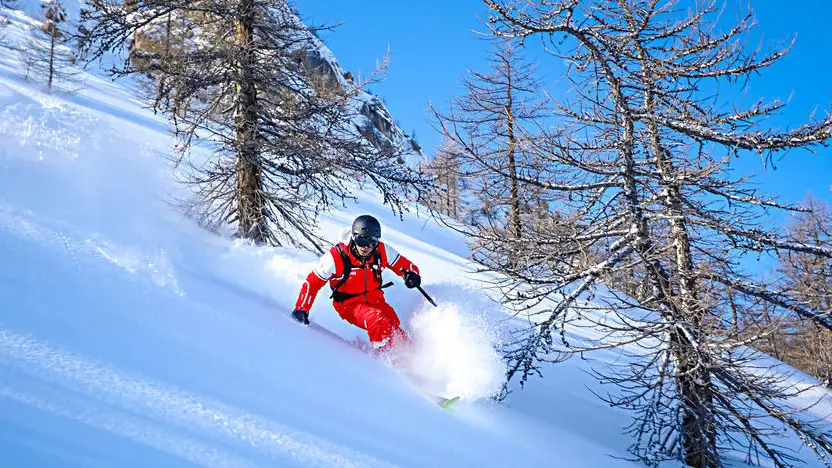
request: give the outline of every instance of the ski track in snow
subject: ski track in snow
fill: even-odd
[[[164,250],[158,248],[153,252],[145,252],[138,248],[118,245],[99,236],[93,236],[83,240],[77,240],[81,233],[74,233],[71,227],[62,225],[57,222],[39,218],[33,214],[22,212],[0,202],[0,231],[5,231],[25,241],[35,241],[42,248],[48,249],[58,255],[65,253],[69,256],[75,271],[80,272],[79,258],[90,256],[98,256],[130,273],[139,274],[161,287],[169,289],[179,296],[184,296],[185,292],[180,286],[170,259]]]
[[[92,360],[39,342],[31,337],[0,327],[0,362],[7,368],[42,380],[65,389],[80,393],[98,402],[135,413],[183,430],[198,431],[212,439],[232,441],[271,455],[277,460],[288,458],[302,466],[339,467],[390,467],[394,465],[281,424],[235,408],[212,399],[108,367]],[[207,466],[255,466],[215,450],[203,450],[207,446],[169,433],[146,431],[146,427],[132,417],[122,421],[122,415],[113,411],[105,412],[93,411],[83,403],[64,402],[60,405],[55,403],[55,394],[48,396],[34,395],[3,384],[0,388],[0,395],[29,405],[118,433]]]
[[[123,412],[111,410],[105,405],[96,404],[84,399],[70,396],[64,393],[42,389],[38,391],[32,389],[38,385],[26,381],[26,391],[20,391],[6,384],[0,386],[0,398],[4,398],[103,430],[170,454],[201,466],[222,468],[229,467],[256,467],[254,463],[207,444],[146,422],[142,418]],[[55,450],[45,445],[41,450]],[[63,456],[70,457],[74,456],[70,453]],[[22,443],[29,442],[22,439]]]

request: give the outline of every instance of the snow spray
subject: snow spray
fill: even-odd
[[[488,323],[486,317],[462,313],[457,304],[440,302],[438,307],[426,305],[412,315],[408,328],[413,340],[414,347],[407,363],[408,372],[421,378],[427,390],[445,396],[459,396],[465,399],[474,399],[490,397],[500,391],[505,372],[505,365],[496,349],[497,334]]]

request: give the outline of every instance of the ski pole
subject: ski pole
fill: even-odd
[[[422,286],[417,286],[417,288],[423,295],[433,306],[438,308],[438,306],[433,300],[421,287]],[[404,269],[401,270],[403,274],[407,271]]]
[[[417,286],[417,288],[424,296],[434,307],[438,307],[438,306],[428,294],[423,290],[421,286]]]

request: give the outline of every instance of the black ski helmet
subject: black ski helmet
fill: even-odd
[[[378,220],[372,216],[368,215],[363,215],[358,217],[353,221],[351,233],[353,238],[360,236],[365,237],[381,238],[381,226]]]

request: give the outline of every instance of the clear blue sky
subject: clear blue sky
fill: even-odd
[[[429,125],[428,102],[440,107],[460,92],[459,79],[468,67],[482,70],[488,45],[476,32],[484,32],[485,28],[479,19],[487,17],[488,12],[479,0],[422,0],[402,1],[354,0],[349,2],[328,0],[294,0],[304,19],[316,24],[342,24],[332,32],[323,32],[322,37],[345,69],[364,74],[371,72],[390,47],[390,62],[385,81],[371,87],[374,93],[384,98],[388,107],[405,131],[414,132],[428,155],[439,142],[439,137]],[[832,104],[832,0],[803,0],[787,2],[771,0],[749,0],[759,23],[752,45],[762,36],[763,41],[790,40],[797,33],[797,41],[790,55],[752,82],[747,100],[752,101],[758,97],[791,99],[791,104],[783,115],[777,117],[781,123],[795,125],[805,120],[807,114],[817,108],[821,112]],[[764,169],[759,159],[749,156],[738,164],[738,171],[761,173],[757,181],[761,189],[781,197],[782,201],[799,201],[808,194],[832,202],[832,147],[810,156],[804,151],[793,151],[777,162],[777,170]],[[540,68],[552,72],[557,66],[551,57],[538,57]],[[731,7],[749,1],[731,0],[728,15],[732,14]]]

